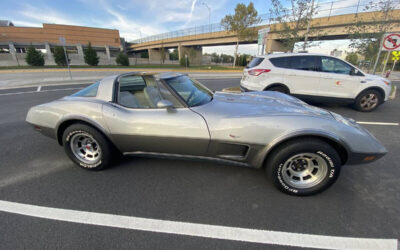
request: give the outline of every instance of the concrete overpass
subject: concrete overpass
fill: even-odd
[[[238,40],[234,33],[224,30],[214,32],[208,32],[200,34],[191,34],[177,37],[165,38],[132,44],[129,47],[132,52],[148,50],[150,60],[161,60],[161,48],[165,48],[166,54],[169,48],[178,48],[179,60],[184,54],[188,55],[189,59],[192,64],[201,64],[202,46],[231,45],[236,44]],[[344,39],[349,38],[348,27],[353,25],[359,21],[366,25],[365,33],[370,33],[379,32],[373,25],[376,21],[384,19],[384,13],[375,11],[376,12],[367,12],[355,14],[349,14],[326,17],[314,18],[311,23],[311,27],[317,29],[322,36],[317,37],[310,35],[309,39],[327,40]],[[283,39],[278,33],[282,27],[278,24],[272,24],[270,25],[264,25],[256,27],[257,30],[264,28],[270,27],[270,31],[266,43],[265,49],[267,53],[279,51],[284,51],[282,44]],[[395,18],[388,21],[395,23],[390,31],[400,31],[400,10],[396,9],[389,15]],[[256,36],[253,40],[247,41],[239,41],[240,44],[253,43],[257,43]],[[304,34],[305,30],[300,32]]]

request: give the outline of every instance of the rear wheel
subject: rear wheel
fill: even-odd
[[[63,143],[64,149],[69,158],[76,164],[81,167],[86,169],[93,170],[99,170],[104,168],[108,166],[111,160],[113,151],[111,145],[105,137],[98,131],[94,128],[84,124],[74,124],[65,129],[63,136]]]
[[[383,100],[381,93],[375,90],[369,90],[362,92],[356,99],[355,104],[355,108],[360,111],[365,112],[370,112],[374,110],[382,103],[382,98]]]
[[[341,161],[339,156],[335,149],[325,142],[318,139],[311,139],[307,140],[294,140],[283,144],[273,151],[271,155],[268,159],[266,168],[267,174],[277,188],[286,193],[299,196],[310,195],[321,192],[331,186],[336,180],[339,175],[341,165]]]
[[[289,94],[289,92],[287,88],[283,86],[276,86],[266,89],[268,91],[274,91],[286,94]]]

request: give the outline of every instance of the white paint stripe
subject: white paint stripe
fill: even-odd
[[[39,85],[37,89],[37,92],[40,92],[41,90],[41,85]]]
[[[394,126],[399,126],[399,123],[394,123],[378,122],[369,122],[359,121],[355,121],[359,124],[375,125],[379,125]]]
[[[23,92],[18,92],[8,93],[4,93],[0,94],[0,96],[16,95],[25,94],[37,93],[39,91],[27,91]],[[71,88],[59,89],[43,90],[40,92],[50,92],[61,91],[74,90],[83,89],[83,87],[79,87],[81,88]]]
[[[152,219],[108,214],[73,210],[54,208],[24,204],[0,200],[0,211],[23,215],[55,220],[101,226],[138,230],[153,232],[183,235],[219,239],[248,242],[302,247],[311,248],[334,249],[374,249],[397,250],[398,243],[397,239],[384,239],[362,238],[343,237],[293,233],[232,227],[192,223]]]

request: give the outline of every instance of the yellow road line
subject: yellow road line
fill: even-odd
[[[154,68],[74,68],[70,70],[73,72],[108,72],[112,71],[121,72],[144,71],[159,72],[175,72],[196,73],[241,73],[243,70],[206,70],[208,69],[200,70],[194,70],[176,69]],[[34,73],[57,72],[66,72],[69,70],[58,68],[53,69],[47,68],[49,69],[16,69],[4,70],[0,70],[0,74],[19,73]]]

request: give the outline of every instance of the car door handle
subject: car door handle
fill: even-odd
[[[360,83],[366,83],[368,81],[362,80],[361,79]]]

